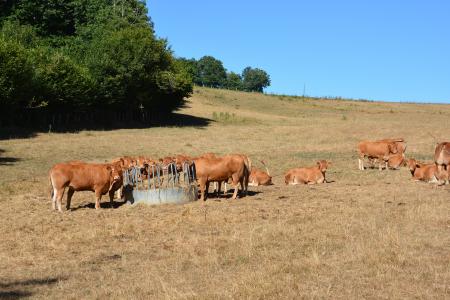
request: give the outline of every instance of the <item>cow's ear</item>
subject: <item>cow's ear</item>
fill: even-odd
[[[321,164],[321,162],[319,161],[317,161],[317,165],[320,166]]]
[[[420,166],[417,162],[415,165],[416,168],[420,168]]]

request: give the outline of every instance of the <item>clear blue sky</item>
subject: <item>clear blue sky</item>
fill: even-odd
[[[312,0],[308,1],[280,0],[276,1],[238,0],[217,1],[209,0],[173,1],[167,0],[153,1],[147,0],[149,14],[155,24],[156,35],[167,38],[175,54],[182,57],[198,59],[205,55],[211,55],[221,60],[229,71],[240,72],[247,66],[258,67],[267,71],[271,77],[272,84],[265,92],[298,95],[302,95],[305,84],[307,96],[337,96],[392,101],[412,101],[450,103],[450,0],[380,0],[376,1],[362,0]]]

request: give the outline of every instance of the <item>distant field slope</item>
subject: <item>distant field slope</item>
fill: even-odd
[[[407,104],[309,99],[200,88],[196,88],[184,108],[174,114],[167,126],[106,131],[82,131],[78,133],[40,134],[28,139],[0,139],[0,298],[17,297],[90,299],[94,298],[209,299],[223,298],[246,299],[276,298],[389,299],[425,298],[444,299],[450,296],[449,228],[450,186],[440,187],[410,180],[411,174],[406,168],[396,171],[358,170],[356,145],[359,140],[402,137],[408,142],[406,156],[431,162],[436,141],[450,140],[450,105]],[[119,156],[143,154],[156,157],[180,153],[195,155],[206,152],[247,154],[257,167],[262,167],[258,160],[264,160],[270,169],[275,186],[252,188],[249,196],[235,200],[211,198],[204,203],[197,202],[185,205],[139,206],[117,205],[111,210],[104,196],[101,210],[93,210],[94,196],[91,192],[75,193],[72,202],[73,210],[61,214],[52,212],[49,191],[48,170],[54,163],[69,160],[105,161]],[[285,186],[283,175],[288,168],[314,165],[320,158],[334,162],[327,174],[328,184],[312,186]]]

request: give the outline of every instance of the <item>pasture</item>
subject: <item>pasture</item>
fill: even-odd
[[[111,298],[163,299],[284,298],[380,299],[431,298],[443,299],[450,297],[450,185],[440,187],[410,180],[411,174],[406,168],[396,171],[358,170],[356,143],[364,139],[403,137],[408,143],[406,156],[431,162],[436,142],[431,134],[441,141],[450,140],[450,105],[436,105],[320,100],[196,88],[186,107],[177,112],[169,126],[105,131],[81,131],[77,133],[43,133],[29,138],[0,140],[0,297],[68,298],[72,299]],[[103,196],[102,209],[94,210],[94,193],[77,191],[72,200],[72,210],[61,214],[51,210],[47,172],[54,163],[68,160],[105,161],[119,156],[143,154],[158,157],[178,153],[197,155],[206,152],[248,154],[255,166],[262,167],[258,160],[265,160],[276,185],[265,187],[250,187],[251,195],[235,200],[211,197],[204,204],[199,201],[185,205],[131,206],[118,204],[110,210],[107,196]],[[314,165],[318,159],[332,160],[333,164],[326,174],[330,183],[311,186],[285,186],[283,174],[288,168]]]

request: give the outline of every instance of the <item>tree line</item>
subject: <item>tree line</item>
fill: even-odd
[[[193,59],[179,58],[178,60],[184,67],[191,76],[194,84],[201,86],[205,86],[209,87],[254,92],[263,92],[263,89],[270,86],[270,75],[265,71],[258,68],[246,67],[241,74],[233,72],[228,72],[224,67],[221,61],[211,56],[204,56],[198,60]]]
[[[132,0],[0,0],[0,126],[15,125],[67,125],[75,122],[88,123],[110,122],[148,119],[171,111],[183,105],[184,99],[192,93],[192,76],[181,62],[175,58],[166,40],[155,36],[152,22],[148,16],[145,1]]]
[[[0,127],[15,125],[27,127],[54,127],[105,126],[132,121],[152,121],[156,123],[170,112],[182,106],[186,97],[190,97],[194,85],[249,91],[263,92],[264,88],[270,85],[270,76],[262,69],[247,67],[240,74],[226,71],[221,61],[211,56],[205,56],[198,60],[175,57],[166,40],[157,37],[144,0],[0,0]]]

